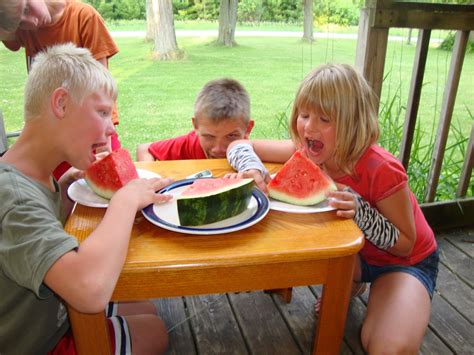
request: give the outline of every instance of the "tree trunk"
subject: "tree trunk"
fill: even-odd
[[[314,42],[313,29],[313,0],[303,0],[304,10],[304,29],[303,40],[310,42]]]
[[[236,45],[235,38],[235,31],[237,18],[237,14],[238,0],[221,0],[220,5],[219,23],[219,27],[217,43],[227,46],[232,46]]]
[[[154,26],[153,9],[153,5],[152,0],[146,0],[146,41],[150,41],[154,40]]]
[[[407,40],[406,44],[410,45],[411,44],[412,32],[412,28],[409,28],[408,31]]]
[[[171,0],[150,0],[152,1],[154,36],[154,42],[153,57],[156,59],[165,60],[178,59],[182,57],[182,53],[178,48],[176,38],[173,15],[172,4]]]

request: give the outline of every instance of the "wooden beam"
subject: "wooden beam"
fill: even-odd
[[[367,8],[361,10],[359,24],[359,28],[356,55],[356,68],[359,70],[369,83],[377,97],[377,105],[376,109],[378,110],[382,88],[384,68],[387,47],[388,37],[388,29],[378,29],[370,26],[370,20],[374,13],[374,9]]]
[[[458,5],[409,2],[404,2],[381,0],[376,1],[368,1],[366,6],[376,8],[376,13],[372,20],[371,25],[377,28],[389,28],[391,27],[404,28],[439,29],[456,30],[472,30],[474,22],[474,5]]]
[[[430,38],[431,30],[420,30],[419,32],[412,74],[411,83],[406,112],[404,126],[401,148],[400,149],[400,159],[406,170],[408,167],[413,140],[421,94],[426,63]]]
[[[425,198],[425,202],[430,202],[434,201],[436,191],[438,183],[448,135],[453,111],[463,63],[469,34],[469,31],[458,31],[456,34],[447,82],[444,92],[444,96],[442,105],[440,119],[433,154],[432,165],[428,179],[428,185]]]
[[[438,230],[471,226],[474,226],[474,198],[468,198],[466,199],[461,199],[449,201],[434,202],[421,204],[421,208],[428,222],[433,229],[437,231]]]
[[[455,197],[464,197],[466,196],[469,183],[471,180],[472,172],[474,164],[474,124],[471,129],[471,133],[469,141],[461,174],[457,192]]]

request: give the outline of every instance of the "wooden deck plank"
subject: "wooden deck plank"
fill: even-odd
[[[469,256],[470,258],[474,258],[474,229],[471,230],[465,229],[464,230],[447,233],[444,236],[449,242],[455,246],[461,251]]]
[[[276,306],[271,295],[261,292],[252,292],[230,293],[228,296],[243,335],[247,342],[251,354],[300,354],[301,350],[298,346]],[[308,313],[306,317],[310,317]]]
[[[285,320],[288,325],[289,329],[298,343],[300,348],[306,354],[311,353],[313,345],[315,328],[316,323],[314,307],[316,300],[315,296],[308,287],[294,287],[292,293],[292,299],[291,303],[286,303],[277,295],[273,295],[274,301]]]
[[[439,238],[437,239],[440,250],[440,261],[449,269],[457,275],[471,287],[474,287],[474,267],[473,258],[470,257],[465,253],[461,251],[447,240],[446,238]]]
[[[474,346],[474,326],[458,313],[454,307],[435,292],[433,299],[433,306],[430,321],[430,328],[433,329],[438,336],[454,353],[461,354],[468,354],[473,352]]]
[[[157,307],[158,313],[164,322],[168,330],[169,336],[169,345],[167,354],[172,355],[187,354],[192,355],[197,354],[191,330],[191,325],[189,320],[187,320],[189,316],[186,312],[185,306],[182,297],[177,297],[175,298],[166,298],[153,300],[156,307]]]
[[[474,304],[473,289],[446,268],[443,263],[440,262],[437,282],[440,287],[437,287],[437,292],[460,313],[472,324],[474,323]]]
[[[246,344],[230,306],[226,294],[215,294],[217,295],[195,296],[185,298],[190,314],[196,314],[191,319],[192,328],[196,341],[197,350],[199,354],[247,354],[248,350]]]

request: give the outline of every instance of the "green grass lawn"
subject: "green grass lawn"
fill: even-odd
[[[145,42],[142,38],[116,38],[120,52],[110,60],[110,69],[118,83],[119,91],[118,105],[121,122],[117,129],[122,145],[134,155],[137,144],[184,134],[190,130],[195,96],[207,81],[222,77],[231,77],[240,80],[250,93],[252,117],[257,122],[251,137],[258,138],[282,138],[287,133],[280,121],[290,112],[294,95],[301,80],[314,67],[325,62],[340,62],[353,64],[355,60],[356,40],[319,39],[312,44],[304,43],[298,38],[252,37],[237,37],[238,47],[226,48],[214,45],[212,37],[178,37],[178,45],[185,53],[184,60],[167,62],[153,61],[151,55],[153,44]],[[433,48],[429,52],[419,113],[420,129],[415,136],[420,139],[412,153],[412,162],[410,166],[410,185],[421,201],[431,163],[431,153],[443,97],[444,87],[450,64],[450,53]],[[393,103],[389,114],[381,113],[382,144],[396,155],[399,147],[410,83],[415,47],[402,41],[389,42],[386,64],[386,74],[381,101],[381,108]],[[444,199],[454,196],[465,151],[473,122],[474,106],[474,83],[471,76],[474,71],[474,54],[466,54],[453,119],[453,125],[448,142],[449,150],[440,181]],[[0,45],[0,108],[4,114],[7,131],[21,130],[22,124],[22,110],[23,90],[26,77],[24,52],[11,52]],[[468,195],[474,194],[471,187]]]
[[[298,38],[276,38],[242,37],[237,39],[239,46],[232,48],[217,47],[212,42],[213,38],[178,37],[178,45],[187,54],[184,60],[172,62],[160,62],[151,60],[152,45],[139,38],[116,38],[121,51],[110,60],[110,68],[118,83],[120,93],[118,101],[121,122],[118,129],[122,144],[133,152],[138,143],[165,138],[184,133],[191,129],[191,120],[195,95],[208,80],[227,76],[240,80],[250,93],[252,105],[252,116],[257,123],[252,137],[281,137],[282,132],[275,117],[283,112],[288,112],[295,92],[301,80],[308,71],[319,64],[331,61],[354,64],[356,41],[339,39],[319,40],[312,44],[302,43]],[[12,52],[0,47],[0,106],[4,113],[7,131],[22,129],[22,98],[26,72],[23,52]],[[449,52],[432,49],[429,56],[420,113],[420,117],[428,129],[438,120],[444,85],[449,66]],[[390,74],[384,85],[382,103],[398,95],[401,108],[406,104],[415,46],[399,42],[391,42],[388,48],[386,70]],[[474,55],[468,54],[465,60],[456,106],[454,122],[459,122],[462,132],[468,136],[472,122],[466,111],[474,112],[472,97],[474,93],[474,85],[469,76],[474,67]]]

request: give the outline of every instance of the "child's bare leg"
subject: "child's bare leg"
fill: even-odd
[[[145,300],[145,301],[121,302],[118,303],[117,314],[123,316],[132,315],[151,314],[156,315],[157,313],[155,305],[150,301]]]
[[[168,346],[168,335],[167,330],[162,320],[158,316],[149,314],[144,314],[142,315],[133,315],[125,316],[131,335],[132,345],[132,352],[134,355],[157,354],[164,354]]]
[[[392,272],[381,276],[375,281],[371,285],[366,317],[362,327],[361,338],[364,349],[369,353],[384,353],[388,352],[396,354],[418,354],[429,320],[431,308],[431,304],[428,292],[420,281],[410,274],[401,272]]]
[[[135,302],[122,302],[118,303],[117,314],[123,316],[126,320],[130,333],[132,345],[132,351],[134,355],[147,354],[161,354],[166,351],[168,344],[168,337],[167,330],[162,320],[158,317],[155,305],[150,301],[139,301]]]

